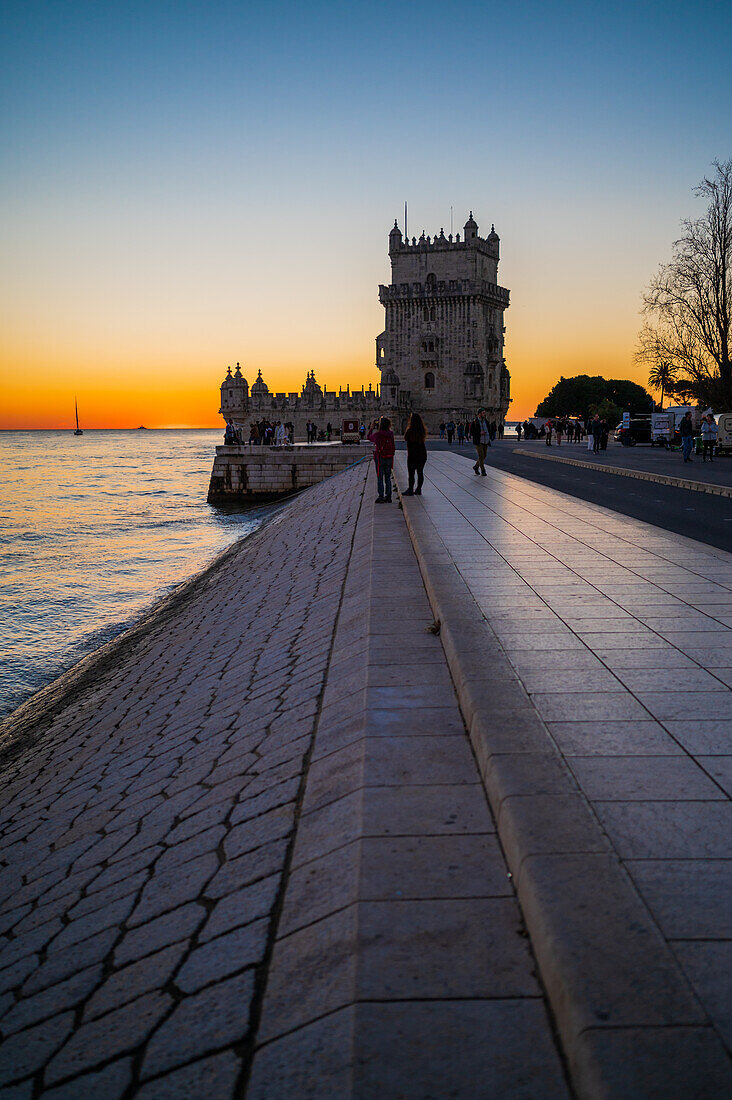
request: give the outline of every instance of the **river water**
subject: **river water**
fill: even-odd
[[[79,438],[69,431],[0,431],[0,717],[6,714],[73,663],[126,628],[159,597],[203,567],[234,540],[255,530],[272,509],[216,509],[205,502],[216,443],[223,441],[219,430],[88,430]]]

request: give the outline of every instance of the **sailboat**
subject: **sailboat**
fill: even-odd
[[[78,409],[78,405],[76,397],[75,399],[75,403],[76,425],[76,429],[74,433],[75,436],[80,436],[84,434],[82,428],[81,430],[79,426]]]

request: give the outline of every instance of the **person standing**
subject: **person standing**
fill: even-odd
[[[713,415],[711,413],[702,418],[701,428],[702,444],[702,460],[704,463],[708,452],[710,462],[713,461],[714,452],[718,433],[717,425]]]
[[[378,494],[375,503],[392,503],[392,488],[391,477],[395,448],[394,436],[391,430],[391,420],[387,417],[381,417],[378,430],[370,432],[368,438],[374,444],[377,469]]]
[[[445,437],[446,425],[443,421],[439,425],[439,438],[444,439]]]
[[[448,445],[452,446],[455,430],[455,422],[451,420],[446,423],[446,429]]]
[[[682,419],[679,427],[681,439],[683,460],[685,462],[692,462],[691,453],[694,441],[694,432],[691,415],[691,411],[687,411]]]
[[[489,425],[485,417],[485,409],[479,409],[476,419],[471,424],[471,435],[472,441],[476,448],[477,458],[473,468],[476,475],[487,476],[484,463],[487,452],[487,447],[491,445]]]
[[[403,495],[421,495],[423,482],[423,471],[427,459],[426,440],[426,427],[419,413],[413,412],[410,417],[409,423],[404,436],[407,447],[408,488]],[[416,475],[416,490],[414,484]]]
[[[464,422],[460,421],[457,426],[457,435],[458,445],[463,445],[465,437],[465,427]]]
[[[561,446],[562,437],[564,428],[564,421],[560,418],[556,423],[556,429],[555,427],[556,437],[556,442],[557,446]]]
[[[550,420],[548,420],[545,425],[546,431],[546,445],[551,447],[551,441],[553,426],[553,422]]]
[[[516,430],[517,438],[519,442],[521,442],[522,428],[522,424],[520,421],[517,425]]]

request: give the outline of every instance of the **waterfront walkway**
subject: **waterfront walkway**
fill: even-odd
[[[127,635],[47,689],[0,727],[0,1100],[160,1100],[197,1096],[265,1100],[590,1097],[717,1097],[732,1087],[729,898],[732,569],[730,556],[495,470],[477,479],[465,457],[431,452],[424,496],[376,508],[369,459],[300,496]]]
[[[477,478],[466,458],[443,452],[430,454],[424,494],[404,501],[412,536],[476,751],[575,1081],[588,1095],[714,1096],[732,1085],[728,1055],[732,1045],[732,865],[730,861],[732,810],[732,556],[495,470]],[[404,455],[396,461],[404,485]]]
[[[475,1096],[566,1097],[567,1085],[526,932],[457,703],[401,511],[374,509],[369,460],[303,495],[102,657],[39,696],[0,730],[9,760],[3,775],[0,982],[0,1096],[8,1100],[225,1097],[296,1098]]]

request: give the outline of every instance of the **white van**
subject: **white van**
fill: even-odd
[[[728,454],[732,453],[732,413],[723,413],[716,416],[718,432],[716,454]]]

